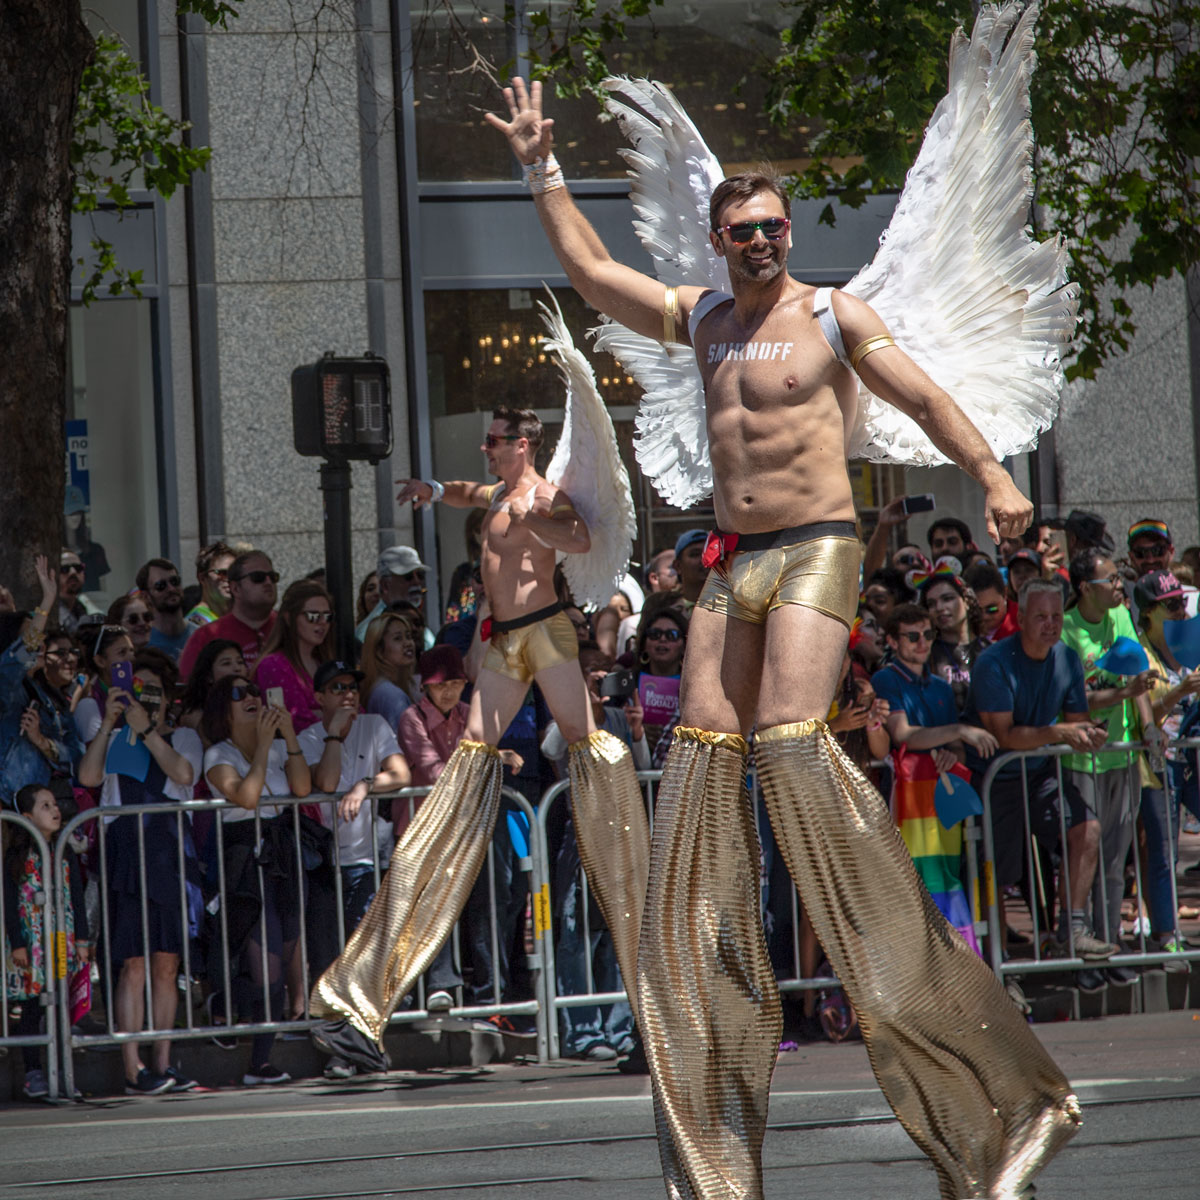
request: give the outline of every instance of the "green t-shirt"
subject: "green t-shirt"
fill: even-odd
[[[1110,649],[1117,638],[1124,636],[1136,642],[1138,638],[1130,613],[1123,604],[1107,611],[1100,623],[1092,624],[1083,619],[1076,607],[1064,613],[1062,641],[1076,651],[1082,661],[1088,690],[1123,686],[1127,681],[1124,677],[1097,669],[1094,663]],[[1107,742],[1134,741],[1140,736],[1140,724],[1134,702],[1127,699],[1110,708],[1094,710],[1091,714],[1092,721],[1108,725]],[[1125,753],[1112,752],[1095,756],[1095,772],[1101,773],[1129,766],[1129,755]],[[1068,755],[1063,758],[1064,768],[1092,773],[1092,757],[1088,755]]]

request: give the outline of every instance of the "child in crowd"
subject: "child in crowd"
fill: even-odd
[[[51,887],[43,875],[49,868],[38,851],[36,840],[24,826],[10,825],[3,865],[5,909],[5,958],[6,990],[12,1013],[19,1006],[15,1032],[17,1036],[37,1036],[43,1025],[42,994],[46,987],[48,966],[53,960],[52,952],[44,944],[44,904]],[[81,879],[70,854],[64,862],[63,907],[68,975],[90,959],[89,935]],[[15,797],[15,809],[35,827],[51,847],[63,823],[54,795],[46,786],[30,784],[20,788]],[[23,1094],[31,1100],[49,1095],[40,1046],[22,1047],[25,1074]]]

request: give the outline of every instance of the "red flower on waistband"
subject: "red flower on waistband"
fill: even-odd
[[[736,532],[723,534],[713,530],[708,535],[701,561],[704,567],[710,569],[735,550],[740,536]]]
[[[490,641],[492,634],[492,618],[488,617],[483,619],[480,629],[480,635],[481,641],[486,642]]]

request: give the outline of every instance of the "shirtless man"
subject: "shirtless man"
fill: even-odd
[[[486,647],[477,676],[465,735],[394,852],[385,882],[338,961],[319,979],[311,997],[314,1012],[337,1018],[313,1030],[317,1046],[370,1070],[387,1069],[379,1046],[391,1012],[448,938],[485,858],[500,803],[501,769],[496,747],[535,680],[567,741],[573,810],[584,868],[613,936],[624,978],[636,978],[637,941],[648,872],[649,829],[630,754],[624,743],[596,727],[586,685],[578,663],[578,637],[553,584],[557,552],[584,553],[591,547],[587,526],[565,494],[536,473],[533,462],[544,435],[541,422],[531,410],[499,408],[481,447],[499,484],[403,480],[398,499],[488,509],[482,528],[481,573],[491,615],[481,620],[476,635]]]
[[[1065,1079],[1029,1032],[995,978],[933,909],[877,793],[839,751],[825,724],[856,607],[861,556],[846,461],[846,439],[856,417],[857,371],[873,392],[915,419],[940,449],[983,486],[992,539],[1024,529],[1033,510],[955,402],[894,344],[878,315],[860,299],[799,283],[788,275],[789,199],[777,179],[755,173],[720,183],[710,200],[711,243],[728,265],[733,295],[665,285],[614,261],[571,199],[552,155],[552,120],[543,119],[539,84],[504,91],[510,119],[488,116],[524,165],[542,225],[573,286],[588,303],[642,335],[693,345],[705,388],[717,530],[705,550],[711,574],[693,613],[682,684],[681,717],[659,790],[638,979],[641,1026],[652,1071],[664,1174],[672,1197],[757,1197],[762,1195],[761,1152],[770,1077],[782,1028],[778,993],[764,946],[758,909],[757,840],[744,792],[746,737],[756,726],[755,761],[772,825],[821,941],[856,1008],[878,1080],[903,1125],[935,1165],[943,1197],[1015,1197],[1077,1125],[1079,1111]]]

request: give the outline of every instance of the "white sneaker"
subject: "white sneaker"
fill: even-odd
[[[426,1008],[428,1012],[448,1012],[453,1006],[453,999],[449,992],[442,990],[437,990],[428,995],[426,1002]]]

